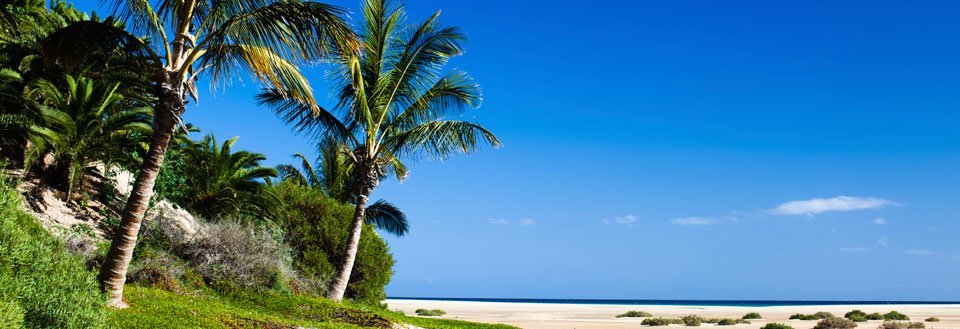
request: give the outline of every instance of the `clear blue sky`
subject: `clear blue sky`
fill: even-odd
[[[413,222],[410,236],[388,239],[397,262],[389,296],[676,299],[793,299],[960,300],[960,109],[960,3],[947,1],[622,1],[565,2],[561,1],[409,1],[410,17],[423,18],[440,8],[444,23],[462,26],[470,36],[466,54],[449,65],[470,72],[484,88],[483,108],[468,114],[496,132],[505,144],[504,148],[437,162],[416,163],[407,182],[386,182],[376,195],[403,207]],[[239,147],[268,154],[270,164],[288,162],[292,152],[312,152],[311,142],[295,136],[267,110],[255,106],[251,100],[257,86],[248,80],[204,95],[188,112],[187,120],[222,137],[240,136]],[[324,90],[318,68],[310,74],[318,90]],[[356,11],[359,1],[333,1]],[[97,1],[82,0],[79,8],[94,9]]]

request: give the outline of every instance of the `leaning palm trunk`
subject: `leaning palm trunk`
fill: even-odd
[[[327,294],[328,299],[339,302],[343,299],[350,279],[359,248],[363,226],[365,219],[365,211],[369,196],[376,187],[379,181],[378,175],[371,159],[358,161],[354,171],[356,182],[355,190],[356,196],[355,213],[349,230],[350,234],[347,245],[346,253],[344,257],[344,261],[338,269],[337,274]],[[366,154],[362,151],[358,151],[359,154]]]
[[[155,130],[152,136],[148,152],[144,160],[140,171],[135,181],[126,205],[123,211],[121,221],[117,229],[105,261],[101,268],[100,277],[101,289],[108,293],[108,306],[124,309],[127,305],[122,299],[127,270],[132,258],[142,220],[148,208],[153,192],[154,185],[164,159],[169,143],[172,138],[180,116],[185,111],[185,103],[182,91],[177,88],[180,84],[169,83],[169,79],[162,85],[161,94],[156,109]]]

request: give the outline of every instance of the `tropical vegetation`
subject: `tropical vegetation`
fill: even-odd
[[[339,52],[335,59],[335,74],[339,98],[335,105],[328,109],[302,98],[292,97],[297,92],[278,88],[269,88],[258,96],[259,102],[270,107],[298,132],[320,139],[330,138],[336,141],[351,169],[349,182],[350,200],[355,207],[346,254],[331,285],[328,298],[338,301],[343,298],[351,276],[366,217],[365,213],[369,197],[382,180],[389,177],[404,179],[408,171],[401,159],[443,158],[456,153],[467,153],[477,150],[482,143],[498,146],[500,142],[490,131],[475,123],[450,118],[479,105],[481,97],[479,88],[466,73],[459,71],[442,72],[442,68],[449,58],[462,54],[462,42],[466,37],[459,28],[441,26],[437,20],[439,12],[419,24],[407,25],[404,21],[405,14],[401,6],[386,0],[366,0],[362,6],[363,21],[359,30],[360,52]]]

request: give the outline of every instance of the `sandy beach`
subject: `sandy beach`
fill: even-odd
[[[632,310],[645,311],[659,317],[680,317],[693,314],[708,318],[739,318],[748,312],[759,312],[764,319],[751,320],[751,324],[742,324],[724,327],[734,329],[748,329],[759,328],[770,322],[786,323],[797,329],[811,329],[818,321],[789,320],[790,315],[797,313],[814,313],[820,311],[830,312],[838,316],[855,309],[859,309],[869,313],[878,312],[883,313],[896,310],[909,316],[912,321],[922,321],[929,317],[939,317],[941,322],[926,322],[926,328],[947,329],[960,329],[960,304],[946,305],[842,305],[820,306],[780,306],[758,307],[706,306],[664,306],[561,304],[479,302],[414,300],[391,300],[386,301],[391,310],[400,310],[412,316],[417,308],[438,309],[446,311],[444,318],[490,323],[500,323],[512,325],[527,329],[537,329],[634,328],[641,327],[642,318],[615,318],[616,315]],[[858,328],[877,328],[883,321],[858,322]],[[715,326],[711,324],[703,324],[704,327]]]

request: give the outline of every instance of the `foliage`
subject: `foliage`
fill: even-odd
[[[761,319],[762,317],[759,313],[755,312],[751,312],[746,314],[741,318],[744,319]]]
[[[658,317],[652,318],[646,318],[642,320],[641,325],[658,326],[667,326],[671,324],[684,324],[683,320],[678,318],[666,318]]]
[[[274,168],[260,166],[260,162],[266,159],[264,155],[245,151],[233,151],[233,146],[239,138],[235,137],[219,144],[213,135],[207,135],[204,139],[191,145],[184,150],[187,161],[187,167],[184,187],[186,188],[185,197],[180,203],[192,212],[209,219],[216,219],[226,215],[263,213],[270,203],[267,195],[261,192],[266,179],[278,176]]]
[[[641,311],[629,311],[627,312],[616,316],[619,318],[624,317],[653,317],[653,315],[647,312]]]
[[[276,166],[283,181],[322,190],[328,196],[343,203],[355,203],[355,198],[351,193],[355,190],[354,181],[352,173],[353,167],[348,156],[343,150],[342,145],[331,138],[326,138],[317,145],[320,156],[317,170],[304,155],[297,153],[292,156],[301,163],[300,169],[288,164]],[[379,200],[367,206],[365,213],[365,222],[376,228],[397,236],[403,236],[409,232],[409,224],[404,213],[397,207],[383,200]]]
[[[97,83],[91,78],[66,76],[61,84],[46,80],[38,80],[29,87],[28,95],[39,105],[38,121],[29,127],[28,138],[32,145],[25,161],[27,166],[41,158],[44,154],[51,153],[67,176],[66,200],[70,198],[76,184],[82,182],[85,173],[91,170],[96,163],[106,163],[107,167],[114,163],[130,164],[132,160],[129,156],[140,141],[135,137],[150,131],[150,110],[136,101],[124,97],[118,90],[120,85],[116,83]]]
[[[442,310],[438,309],[416,309],[415,313],[420,316],[429,316],[433,317],[442,316],[446,314],[446,312]]]
[[[794,328],[788,325],[780,323],[769,323],[760,328],[761,329],[794,329]]]
[[[848,329],[855,328],[857,325],[853,320],[835,317],[828,317],[823,319],[816,324],[813,329]]]
[[[789,319],[810,320],[818,320],[830,318],[834,317],[834,315],[828,312],[821,311],[813,314],[808,315],[799,313],[797,314],[791,315]]]
[[[338,202],[324,195],[323,191],[289,183],[283,183],[270,187],[270,192],[280,200],[279,205],[272,210],[272,217],[283,227],[289,244],[293,247],[295,268],[304,276],[325,283],[332,277],[343,258],[346,250],[349,223],[353,213],[353,207]],[[347,296],[357,302],[376,305],[385,298],[384,289],[392,275],[393,258],[386,243],[372,230],[362,230],[360,247],[347,290]]]
[[[19,329],[24,327],[23,321],[24,315],[24,310],[20,307],[19,303],[13,300],[4,300],[0,299],[0,324],[3,324],[3,328]]]
[[[689,315],[681,318],[685,326],[700,326],[704,319],[701,317],[697,315]]]
[[[902,314],[895,310],[890,312],[889,313],[883,314],[883,319],[886,320],[891,320],[906,321],[910,319],[907,315]]]
[[[725,319],[720,319],[717,323],[717,325],[724,326],[740,324],[748,324],[751,322],[741,319],[737,319],[723,318]]]
[[[883,315],[878,312],[874,312],[874,313],[867,314],[866,317],[867,320],[884,320]]]
[[[21,200],[18,192],[8,185],[0,175],[0,317],[17,319],[20,314],[25,327],[72,328],[103,328],[103,296],[99,294],[94,274],[85,270],[79,258],[71,255],[66,251],[62,243],[53,237],[32,217],[20,210]]]
[[[908,322],[890,321],[886,321],[879,326],[878,329],[923,329],[927,326],[922,322]]]
[[[938,322],[941,320],[937,317],[930,317],[925,319],[925,322]]]
[[[131,304],[130,309],[109,311],[107,323],[110,328],[152,329],[171,328],[231,329],[236,328],[289,328],[298,327],[332,329],[380,328],[391,323],[409,323],[423,328],[444,329],[516,329],[506,325],[482,324],[451,320],[405,316],[392,312],[345,304],[338,304],[319,298],[304,296],[267,293],[223,295],[193,294],[181,295],[154,288],[135,286],[128,286],[125,293]]]

